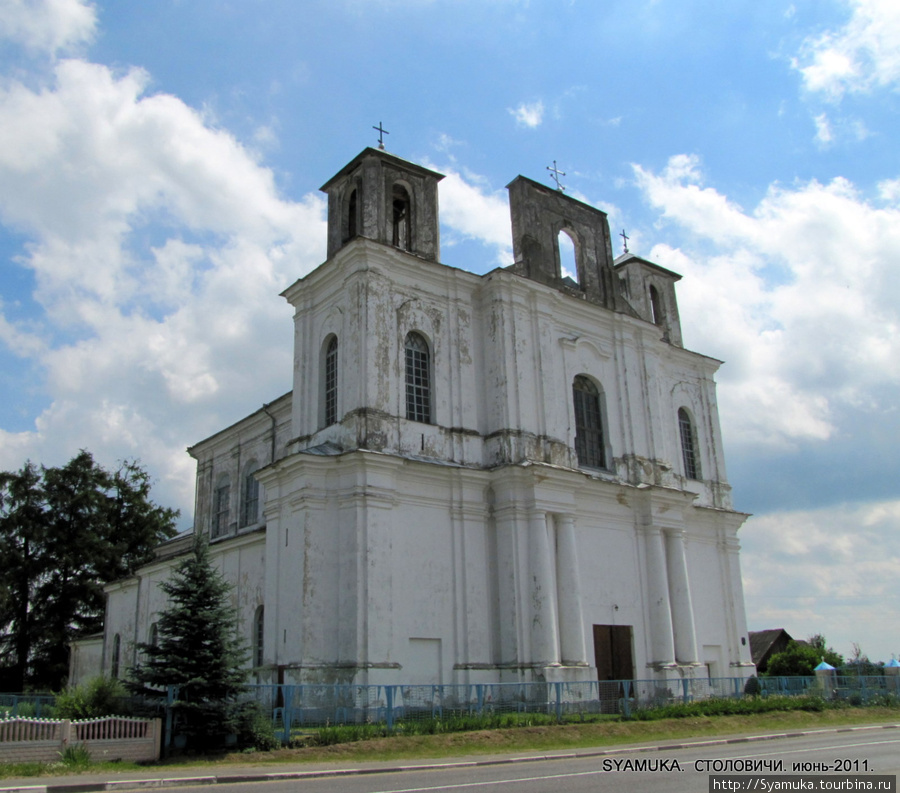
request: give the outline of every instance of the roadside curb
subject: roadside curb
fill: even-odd
[[[248,783],[398,773],[414,771],[499,765],[552,760],[558,760],[665,751],[756,742],[834,733],[891,729],[900,729],[900,724],[883,724],[787,732],[636,747],[623,747],[553,754],[525,755],[514,757],[403,765],[387,767],[341,768],[274,772],[254,774],[231,774],[166,777],[139,779],[123,779],[86,783],[72,782],[53,784],[0,787],[0,793],[95,793],[153,788]]]

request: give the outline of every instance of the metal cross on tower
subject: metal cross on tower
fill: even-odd
[[[620,235],[623,239],[624,247],[624,253],[629,253],[629,251],[627,243],[630,238],[626,234],[624,228]]]
[[[379,149],[384,150],[385,148],[383,138],[383,134],[390,134],[390,132],[383,129],[382,122],[380,121],[378,126],[371,127],[379,132]]]
[[[560,183],[559,177],[567,174],[558,170],[557,163],[554,159],[553,163],[553,167],[547,166],[547,170],[551,171],[551,177],[556,183],[558,191],[563,192],[565,191],[565,187]]]

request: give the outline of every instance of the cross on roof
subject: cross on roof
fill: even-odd
[[[384,150],[385,148],[383,138],[383,134],[390,134],[390,132],[383,129],[382,122],[380,121],[378,126],[371,127],[379,132],[379,149]]]
[[[552,168],[549,166],[547,166],[547,170],[551,171],[551,177],[556,183],[558,191],[563,192],[565,191],[565,187],[560,183],[559,176],[565,176],[566,172],[562,172],[558,169],[556,160],[554,160]]]
[[[631,238],[626,235],[624,228],[620,235],[623,239],[624,247],[624,253],[629,253],[627,242]]]

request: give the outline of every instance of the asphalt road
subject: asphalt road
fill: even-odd
[[[355,775],[228,785],[228,793],[417,793],[451,791],[470,793],[590,793],[610,791],[637,793],[707,793],[710,773],[761,777],[769,783],[783,779],[783,775],[818,775],[827,767],[832,775],[864,778],[861,773],[893,776],[896,791],[896,776],[900,771],[900,731],[865,730],[819,734],[757,742],[628,753],[604,757],[568,758],[487,765],[465,763],[424,770],[407,770],[401,773]],[[757,782],[755,790],[765,793],[768,789]],[[184,793],[202,788],[178,787]]]

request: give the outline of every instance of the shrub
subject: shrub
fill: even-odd
[[[82,685],[64,690],[57,698],[55,708],[55,718],[75,720],[115,715],[130,715],[130,709],[127,699],[127,693],[123,685],[118,679],[99,676],[87,681]]]
[[[243,703],[239,708],[237,717],[238,725],[238,747],[242,749],[255,749],[261,751],[269,751],[279,748],[280,742],[276,736],[271,718],[267,716],[262,707],[256,703]]]

